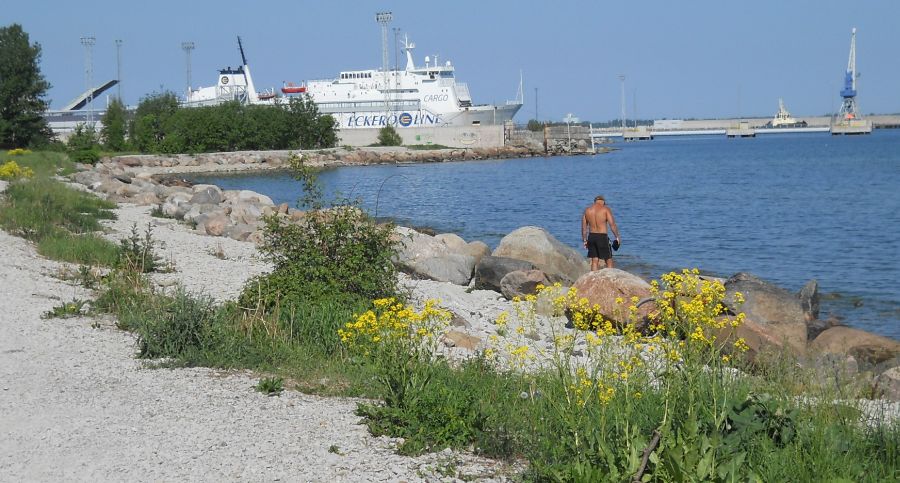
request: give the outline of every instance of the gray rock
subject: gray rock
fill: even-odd
[[[443,243],[447,246],[450,251],[459,253],[463,252],[466,248],[467,244],[464,239],[455,234],[451,233],[442,233],[434,236],[435,240],[439,241]]]
[[[536,293],[536,288],[538,284],[551,285],[545,274],[539,270],[529,270],[525,271],[517,270],[506,274],[502,279],[500,283],[501,293],[508,299],[512,299],[515,297],[523,297],[527,295]]]
[[[808,321],[816,320],[819,316],[819,312],[820,300],[818,290],[818,282],[814,279],[806,283],[798,294],[802,311],[804,312]]]
[[[230,238],[240,241],[247,241],[250,235],[257,230],[256,226],[241,223],[229,226],[225,229],[223,235]]]
[[[470,256],[453,253],[448,253],[443,255],[419,260],[411,266],[411,272],[415,275],[432,280],[452,283],[458,285],[467,285],[471,279],[475,264],[474,258]]]
[[[142,192],[137,194],[132,198],[132,202],[139,205],[154,205],[159,204],[159,198],[154,193],[150,192]]]
[[[894,367],[878,375],[875,379],[875,386],[876,394],[878,394],[885,399],[896,402],[900,402],[900,367]]]
[[[490,256],[491,251],[487,244],[481,241],[473,241],[468,243],[462,251],[462,253],[473,256],[476,260],[476,265],[480,262],[482,258],[486,256]]]
[[[274,202],[267,196],[253,191],[247,190],[241,190],[238,194],[238,200],[245,202],[249,202],[269,206],[274,206]]]
[[[513,271],[525,271],[534,269],[536,267],[531,262],[507,257],[489,256],[484,256],[478,263],[476,267],[475,280],[475,288],[480,289],[493,290],[497,292],[501,292],[501,282],[504,276]]]
[[[194,193],[190,201],[193,204],[220,204],[224,199],[221,191],[218,187],[211,185],[196,185],[192,188]]]
[[[229,218],[222,212],[209,213],[211,214],[202,215],[202,217],[197,219],[197,227],[198,231],[202,231],[211,236],[222,236],[230,223]]]
[[[234,223],[245,224],[256,224],[263,213],[259,206],[253,202],[243,201],[237,201],[232,204],[230,216]]]
[[[580,253],[560,242],[548,232],[540,227],[527,226],[518,229],[505,236],[491,255],[496,256],[501,256],[529,261],[555,281],[559,281],[565,284],[570,284],[589,271],[590,266],[584,256]]]
[[[183,219],[188,222],[195,222],[200,223],[200,220],[196,219],[201,215],[206,214],[210,214],[214,212],[219,212],[226,216],[228,214],[217,204],[190,204],[188,211],[184,214]]]

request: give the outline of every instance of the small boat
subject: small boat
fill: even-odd
[[[276,97],[276,93],[272,90],[268,90],[270,91],[265,91],[257,93],[257,96],[259,100],[264,101],[273,99]]]
[[[289,82],[285,84],[281,89],[282,93],[287,94],[297,94],[306,92],[306,86],[300,85],[296,85],[293,83]]]
[[[792,128],[807,127],[807,122],[802,120],[798,121],[792,117],[785,107],[782,99],[779,99],[779,110],[774,119],[765,125],[766,128]]]

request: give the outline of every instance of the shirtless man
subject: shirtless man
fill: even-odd
[[[605,198],[601,195],[597,195],[593,204],[585,209],[582,220],[581,232],[584,245],[588,250],[588,256],[591,261],[591,271],[600,269],[600,259],[605,260],[606,268],[615,268],[607,230],[607,223],[611,228],[617,242],[622,243],[612,211],[605,205]]]

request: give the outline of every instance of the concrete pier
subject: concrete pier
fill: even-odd
[[[728,138],[743,137],[751,137],[756,138],[756,131],[750,127],[750,123],[746,121],[742,121],[738,124],[730,127],[726,129],[726,135]]]
[[[831,135],[858,135],[871,134],[873,127],[871,120],[857,119],[852,119],[850,120],[844,121],[831,125]]]
[[[622,134],[624,141],[652,140],[654,137],[648,126],[639,126],[629,129],[625,129]]]

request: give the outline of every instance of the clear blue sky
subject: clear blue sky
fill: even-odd
[[[458,81],[467,82],[476,103],[502,102],[516,95],[520,69],[525,73],[526,103],[516,119],[521,122],[535,116],[534,89],[539,88],[539,117],[558,120],[570,111],[583,119],[604,120],[620,116],[620,73],[626,74],[627,108],[630,118],[635,105],[641,118],[773,116],[780,96],[794,115],[820,115],[837,108],[852,26],[858,28],[859,103],[863,112],[900,112],[900,1],[766,0],[737,3],[723,0],[567,1],[548,2],[483,0],[427,1],[286,1],[248,2],[196,0],[111,1],[9,0],[2,9],[2,24],[19,23],[43,47],[42,71],[53,86],[48,95],[56,109],[84,90],[84,50],[79,41],[81,36],[94,35],[94,82],[116,78],[115,39],[123,39],[123,94],[128,105],[161,87],[182,93],[187,80],[181,41],[194,41],[193,84],[212,85],[218,68],[240,64],[235,37],[241,34],[257,88],[280,87],[282,82],[334,77],[340,70],[375,68],[381,65],[380,32],[373,15],[378,10],[393,11],[394,23],[417,44],[416,61],[433,54],[455,63]]]

